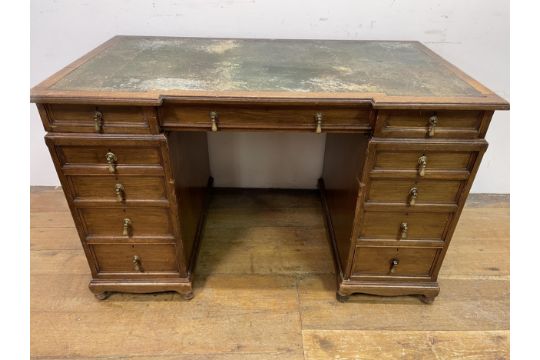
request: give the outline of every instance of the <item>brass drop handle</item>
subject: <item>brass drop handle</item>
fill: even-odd
[[[428,137],[433,137],[435,133],[435,127],[436,127],[438,122],[438,118],[437,115],[434,115],[429,118],[429,122],[428,133],[427,132]]]
[[[124,188],[122,184],[119,183],[115,185],[115,191],[118,201],[123,201],[125,196]]]
[[[116,171],[116,167],[117,157],[114,153],[109,151],[106,155],[106,160],[108,164],[108,168],[110,173],[114,173]]]
[[[123,222],[123,236],[129,236],[130,234],[130,230],[132,222],[129,218],[125,218]]]
[[[134,255],[132,261],[134,268],[134,270],[138,272],[142,272],[142,266],[140,257],[136,255]]]
[[[100,111],[96,110],[94,114],[94,119],[95,131],[99,133],[100,132],[101,132],[103,124],[103,115]]]
[[[216,132],[218,131],[217,122],[218,116],[217,112],[213,111],[211,113],[210,111],[211,127],[212,132]]]
[[[408,202],[409,206],[414,206],[416,202],[418,194],[418,189],[415,187],[414,187],[410,189],[409,194],[409,200]]]
[[[418,175],[422,177],[425,176],[425,173],[427,165],[427,156],[425,155],[423,155],[419,157],[418,162]]]
[[[407,239],[408,235],[408,223],[406,222],[402,222],[400,225],[400,231],[401,231],[400,235],[400,239]]]
[[[391,260],[390,265],[390,273],[395,273],[399,264],[399,260],[394,258],[394,259]]]
[[[315,114],[316,126],[316,133],[321,133],[322,131],[322,123],[323,117],[322,113],[318,112]]]

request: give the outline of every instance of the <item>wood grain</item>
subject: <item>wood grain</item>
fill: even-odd
[[[384,297],[365,295],[352,295],[346,305],[335,301],[335,277],[321,274],[306,277],[299,281],[299,293],[301,306],[303,329],[378,330],[489,330],[507,330],[509,326],[509,281],[502,279],[493,280],[473,279],[440,279],[441,292],[433,304],[428,307],[413,297]]]
[[[339,359],[387,360],[394,359],[423,359],[427,360],[452,359],[498,360],[509,359],[510,335],[508,331],[367,331],[320,330],[303,330],[303,338],[306,360]]]
[[[59,299],[49,307],[41,306],[32,311],[31,354],[43,357],[75,358],[80,356],[97,357],[114,357],[124,355],[144,357],[154,355],[194,354],[201,356],[205,354],[234,354],[239,358],[243,358],[243,353],[255,353],[282,354],[291,358],[301,358],[302,348],[300,317],[297,311],[297,297],[294,278],[282,276],[215,275],[200,280],[205,285],[197,284],[196,302],[183,302],[178,296],[169,294],[149,296],[113,294],[103,306],[90,297],[84,285],[84,294],[79,292]],[[37,298],[50,292],[43,285],[32,294]],[[58,282],[49,285],[63,286]]]
[[[253,223],[251,227],[224,228],[218,227],[206,229],[199,257],[196,273],[229,273],[240,274],[245,273],[268,274],[296,274],[319,273],[334,273],[333,262],[324,227],[315,227],[293,226],[283,227],[263,226]]]
[[[196,129],[205,130],[211,130],[210,112],[216,112],[216,124],[219,130],[263,130],[267,129],[278,130],[302,130],[315,131],[317,123],[315,117],[316,112],[321,114],[321,127],[324,132],[335,130],[346,131],[369,131],[370,108],[366,105],[346,108],[334,107],[306,106],[288,107],[280,106],[253,106],[247,107],[219,105],[179,106],[172,104],[166,104],[160,108],[161,125],[166,130]]]

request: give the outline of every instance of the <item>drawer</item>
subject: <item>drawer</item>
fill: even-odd
[[[440,251],[440,248],[420,248],[402,247],[398,248],[394,247],[365,247],[357,246],[355,250],[353,267],[352,272],[352,276],[400,276],[423,277],[430,277],[436,260]]]
[[[150,207],[128,207],[124,209],[120,208],[78,208],[87,235],[92,237],[99,236],[122,237],[124,238],[146,236],[173,236],[173,229],[168,208]]]
[[[176,257],[176,250],[175,245],[171,244],[96,244],[90,246],[97,262],[98,273],[127,273],[140,274],[160,272],[178,272],[178,267]]]
[[[123,106],[104,106],[69,104],[49,104],[44,106],[41,114],[47,131],[56,132],[99,133],[107,134],[122,133],[144,134],[159,133],[155,108],[149,107]]]
[[[417,173],[421,176],[428,175],[434,171],[470,171],[474,162],[476,153],[467,151],[461,152],[457,151],[453,152],[449,152],[428,150],[417,150],[387,151],[382,151],[376,152],[373,170],[383,170],[412,171]]]
[[[109,170],[110,173],[114,173],[124,167],[129,166],[137,166],[160,165],[163,163],[161,152],[159,147],[145,146],[100,146],[71,145],[67,146],[57,146],[58,156],[62,166],[68,166],[72,165],[81,166],[87,166],[98,165]]]
[[[44,137],[57,166],[61,167],[62,172],[67,175],[107,175],[111,174],[118,175],[163,175],[163,170],[168,158],[168,149],[165,135],[111,135],[79,134],[75,135],[65,134],[49,134]]]
[[[178,128],[196,128],[210,131],[215,123],[214,130],[225,129],[252,129],[303,130],[316,131],[319,120],[321,131],[343,130],[341,131],[354,130],[370,131],[370,115],[371,111],[368,106],[349,107],[293,106],[268,106],[208,105],[200,105],[164,104],[160,109],[160,117],[161,124],[165,129]]]
[[[371,179],[366,199],[367,202],[393,203],[406,205],[429,204],[457,204],[458,198],[464,182],[453,180],[438,180],[424,179],[420,180],[396,179]]]
[[[76,200],[113,201],[118,203],[127,202],[134,200],[167,200],[167,195],[164,177],[154,176],[116,176],[110,175],[108,176],[67,176],[69,182],[71,186],[72,197]]]
[[[487,130],[487,123],[484,127],[483,121],[489,122],[490,116],[485,116],[486,113],[482,111],[437,111],[415,110],[379,110],[376,122],[375,136],[386,137],[427,138],[482,138],[485,134],[485,127]]]
[[[381,211],[368,211],[363,214],[359,239],[409,240],[434,240],[443,241],[445,236],[447,227],[452,217],[452,213],[422,212],[413,212],[409,213]]]

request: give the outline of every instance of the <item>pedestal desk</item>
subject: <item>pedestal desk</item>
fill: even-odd
[[[508,103],[418,42],[168,38],[116,36],[30,90],[32,102],[36,102],[46,133],[45,137],[93,276],[89,288],[101,300],[111,292],[147,292],[176,291],[188,299],[193,298],[192,281],[212,178],[209,167],[207,131],[288,131],[326,133],[323,173],[318,183],[336,266],[338,299],[344,301],[352,293],[387,295],[418,295],[428,303],[439,293],[437,276],[487,144],[484,138],[494,111],[509,109]]]

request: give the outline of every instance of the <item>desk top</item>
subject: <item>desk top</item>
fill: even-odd
[[[232,100],[301,101],[371,101],[375,107],[431,107],[436,106],[497,109],[508,109],[508,103],[418,42],[390,41],[288,40],[253,39],[220,39],[116,36],[32,89],[31,98],[33,102],[60,102],[141,103],[158,104],[164,100]]]

